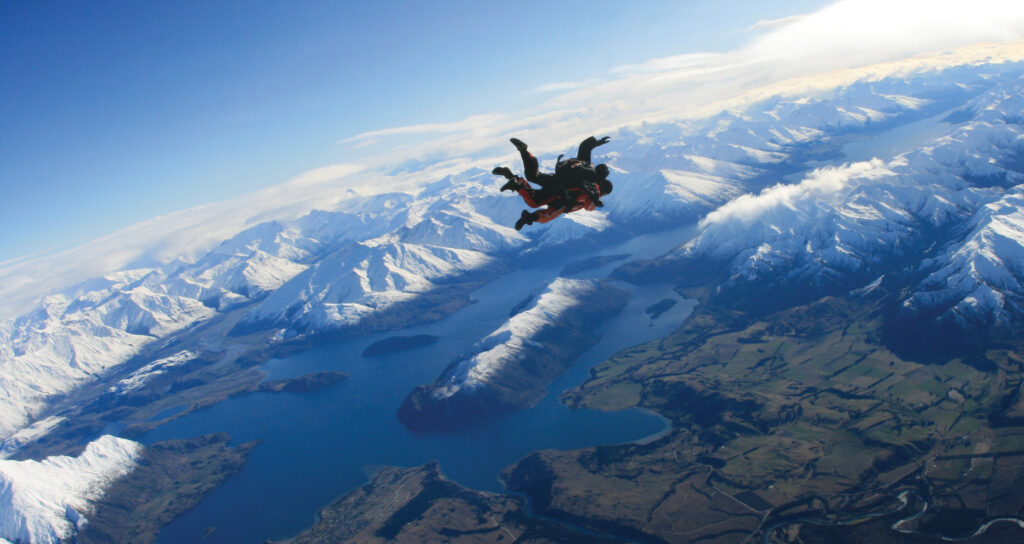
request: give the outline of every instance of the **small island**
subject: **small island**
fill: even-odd
[[[653,320],[657,319],[664,313],[677,304],[677,300],[670,298],[666,298],[648,307],[645,311],[651,318]]]
[[[255,390],[263,392],[280,392],[305,393],[314,391],[344,380],[348,378],[347,374],[335,371],[325,371],[306,375],[296,378],[270,381],[264,382],[258,385]]]
[[[436,343],[440,338],[432,335],[420,334],[422,335],[404,336],[396,336],[381,340],[370,345],[362,352],[362,356],[369,358],[376,358],[385,356],[397,352],[419,348]]]

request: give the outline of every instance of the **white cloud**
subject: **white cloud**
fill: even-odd
[[[806,15],[792,15],[776,19],[768,20],[761,20],[748,27],[748,30],[755,31],[771,30],[779,28],[795,22],[804,18]]]
[[[415,135],[424,134],[439,134],[469,131],[504,121],[508,116],[497,113],[490,114],[474,115],[459,121],[442,123],[412,125],[378,130],[361,133],[343,140],[343,143],[360,142],[387,136]]]
[[[651,59],[642,63],[620,66],[610,70],[609,74],[615,76],[627,76],[639,74],[648,74],[682,70],[705,69],[716,64],[724,55],[716,53],[692,53],[663,58]]]
[[[767,59],[780,59],[801,64],[810,69],[833,69],[873,62],[883,62],[932,51],[960,47],[979,42],[1002,42],[1024,38],[1024,3],[1017,0],[979,0],[968,2],[958,0],[843,0],[797,20],[759,38],[747,49],[747,53]]]
[[[886,176],[894,175],[879,158],[868,161],[855,163],[838,167],[828,167],[813,171],[807,178],[796,184],[779,184],[765,189],[757,195],[745,194],[725,204],[707,215],[701,222],[701,228],[706,229],[713,226],[730,223],[746,226],[779,208],[797,209],[807,202],[830,198],[838,194],[848,187],[852,180],[874,180]]]
[[[330,183],[349,176],[364,169],[362,166],[351,164],[335,164],[306,172],[295,177],[286,182],[279,187],[283,189],[294,189],[313,186],[325,183]],[[273,187],[268,190],[274,191],[277,187]]]
[[[576,89],[597,83],[601,80],[593,79],[583,80],[585,81],[571,82],[558,82],[542,85],[534,89],[533,92],[537,93],[562,92]]]
[[[816,170],[799,183],[775,185],[756,195],[743,195],[723,205],[706,216],[699,225],[700,233],[680,249],[680,254],[706,254],[730,258],[755,248],[762,257],[778,244],[787,245],[800,244],[808,225],[818,224],[824,216],[833,214],[842,201],[853,191],[878,179],[895,175],[879,158],[869,161]]]

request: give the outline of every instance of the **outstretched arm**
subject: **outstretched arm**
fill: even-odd
[[[580,143],[578,152],[577,159],[591,164],[591,153],[593,149],[610,141],[610,137],[607,136],[597,140],[594,136],[591,136]]]

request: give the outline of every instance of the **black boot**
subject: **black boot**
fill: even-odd
[[[492,174],[496,175],[500,175],[512,180],[516,179],[513,173],[508,167],[500,166],[496,167],[492,170]]]
[[[509,190],[514,191],[519,189],[519,180],[508,167],[499,166],[492,169],[492,174],[499,175],[506,177],[507,181],[500,189],[500,191],[504,191]]]
[[[534,223],[539,218],[539,214],[535,212],[528,212],[527,210],[523,210],[520,217],[517,221],[514,228],[518,231],[522,229],[524,225],[530,225]]]
[[[527,152],[527,144],[520,140],[516,138],[510,138],[510,142],[514,145],[521,154]]]

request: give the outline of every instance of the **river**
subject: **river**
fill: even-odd
[[[1024,529],[1024,520],[1011,517],[1001,517],[989,519],[973,530],[959,535],[951,536],[939,531],[923,531],[907,527],[928,512],[930,504],[919,491],[929,496],[929,485],[918,485],[918,490],[903,490],[893,493],[892,497],[898,501],[898,505],[886,510],[858,515],[845,519],[830,521],[805,517],[797,517],[773,523],[763,530],[762,544],[774,544],[772,538],[778,529],[791,525],[807,524],[828,527],[854,526],[870,520],[887,517],[898,516],[897,520],[889,526],[893,532],[908,535],[917,535],[938,541],[953,542],[966,541],[984,534],[997,524],[1013,524]],[[915,503],[920,503],[920,509],[915,511],[911,507],[911,495],[915,499]],[[944,517],[958,515],[946,511]]]
[[[581,383],[591,367],[628,346],[663,337],[678,327],[692,310],[695,301],[683,300],[666,285],[638,286],[615,284],[633,292],[627,309],[601,326],[602,340],[584,354],[549,389],[549,396],[532,408],[463,432],[419,435],[409,432],[397,421],[396,410],[415,385],[432,382],[451,361],[504,322],[515,305],[556,278],[567,263],[597,256],[627,254],[633,259],[662,255],[695,233],[692,225],[652,235],[640,236],[612,247],[565,257],[534,268],[513,272],[471,293],[474,303],[435,323],[394,332],[325,343],[287,358],[268,361],[263,367],[271,380],[327,370],[349,373],[348,380],[311,393],[255,393],[231,399],[160,426],[143,437],[144,444],[217,432],[230,432],[236,444],[261,439],[243,468],[196,507],[166,526],[157,539],[159,543],[255,543],[292,536],[314,523],[317,510],[365,482],[375,468],[382,465],[413,466],[437,459],[449,478],[475,490],[501,491],[498,472],[534,450],[552,448],[569,449],[642,440],[665,430],[666,420],[638,409],[612,413],[567,409],[558,400],[558,392]],[[441,338],[437,343],[372,359],[360,355],[369,344],[394,335],[430,334]],[[645,309],[667,297],[680,301],[652,322]],[[590,278],[604,278],[620,261],[571,276]],[[202,540],[210,527],[216,529]]]

